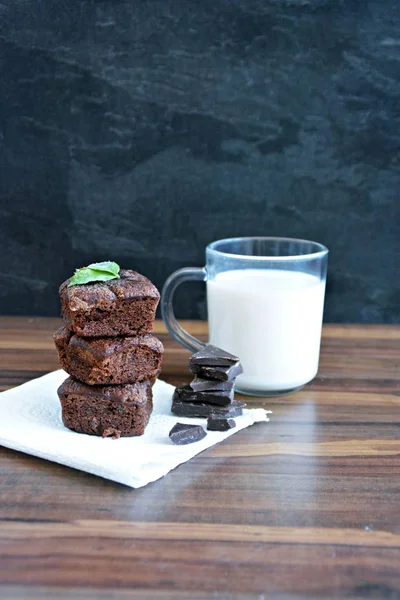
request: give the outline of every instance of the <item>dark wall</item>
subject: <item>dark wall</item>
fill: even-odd
[[[319,241],[331,248],[326,321],[396,322],[399,318],[400,296],[399,278],[400,60],[400,14],[398,0],[57,0],[1,0],[0,11],[0,314],[58,314],[57,285],[78,267],[95,260],[111,259],[149,275],[159,287],[170,272],[184,265],[202,265],[204,246],[216,238],[239,235],[275,235],[305,237]],[[180,296],[180,316],[205,317],[203,288],[188,286]]]

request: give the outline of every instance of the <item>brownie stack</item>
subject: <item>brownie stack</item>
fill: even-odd
[[[209,421],[226,420],[242,414],[242,410],[245,404],[234,400],[234,386],[236,377],[243,372],[238,357],[212,345],[208,345],[190,357],[189,366],[195,377],[190,384],[177,387],[173,395],[172,412],[178,416],[187,417],[208,417]]]
[[[163,349],[162,343],[152,334],[156,309],[160,298],[158,290],[147,278],[134,271],[121,270],[118,279],[68,287],[69,279],[60,286],[63,326],[53,335],[62,367],[70,376],[59,388],[58,393],[62,408],[62,418],[65,426],[77,432],[106,437],[134,436],[143,434],[152,410],[152,387],[160,371]]]

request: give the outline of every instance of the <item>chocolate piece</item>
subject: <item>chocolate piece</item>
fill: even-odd
[[[218,366],[227,367],[231,366],[240,361],[239,358],[222,349],[210,344],[208,344],[202,349],[190,357],[189,362],[190,369],[194,365]]]
[[[221,381],[209,379],[204,379],[196,376],[190,384],[191,389],[195,391],[225,391],[229,392],[233,390],[234,384],[234,380],[226,381]]]
[[[228,381],[233,379],[244,371],[240,363],[238,362],[229,367],[206,366],[197,364],[191,365],[191,369],[193,373],[203,378],[216,379],[222,381]]]
[[[183,417],[202,417],[219,416],[228,418],[242,415],[244,406],[246,408],[246,404],[235,400],[230,404],[226,406],[214,406],[209,404],[193,403],[186,402],[175,398],[173,398],[171,410],[175,415]]]
[[[150,333],[153,329],[153,322],[160,295],[155,286],[144,276],[134,271],[128,270],[120,270],[120,279],[115,279],[105,282],[96,282],[68,287],[69,279],[62,284],[59,290],[62,309],[62,317],[66,326],[79,335],[85,337],[110,337],[122,335],[132,336]]]
[[[154,382],[160,369],[163,352],[163,344],[151,334],[136,337],[94,338],[84,338],[76,335],[63,326],[53,336],[58,351],[61,364],[64,370],[74,378],[90,385],[104,385],[133,383],[137,381],[150,380]]]
[[[176,423],[169,433],[169,437],[174,444],[181,445],[185,445],[199,441],[204,438],[207,434],[205,430],[199,425],[195,425],[179,423]]]
[[[173,397],[181,401],[194,402],[224,406],[230,404],[233,399],[234,394],[233,389],[230,392],[226,391],[207,391],[199,392],[193,391],[189,385],[185,385],[176,387]]]
[[[69,377],[58,389],[58,393],[62,408],[62,419],[65,426],[77,432],[104,437],[110,436],[117,437],[142,435],[149,420],[152,409],[152,389],[149,381],[132,384],[109,386],[89,386]]]
[[[214,414],[208,418],[207,425],[207,429],[213,431],[226,431],[235,427],[236,427],[236,422],[232,419],[218,417]]]

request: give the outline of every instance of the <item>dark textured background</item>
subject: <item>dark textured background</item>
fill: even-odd
[[[398,0],[57,0],[1,0],[0,9],[0,314],[58,314],[57,286],[74,268],[95,260],[112,259],[149,275],[159,287],[176,267],[202,264],[204,246],[214,239],[236,235],[279,235],[311,238],[326,244],[331,252],[325,320],[391,322],[399,320],[400,294],[399,282],[400,60],[400,13]],[[180,292],[178,314],[188,317],[205,317],[204,291],[199,283]]]

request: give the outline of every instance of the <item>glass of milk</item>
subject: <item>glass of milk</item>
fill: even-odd
[[[176,287],[184,281],[201,280],[206,281],[209,330],[209,342],[240,357],[244,373],[237,378],[235,389],[239,392],[251,395],[276,396],[295,391],[314,378],[318,370],[328,251],[322,244],[301,239],[263,237],[244,237],[225,239],[213,242],[206,249],[206,264],[205,268],[191,267],[178,270],[169,277],[162,292],[161,306],[164,322],[168,330],[175,339],[194,353],[205,345],[188,333],[178,324],[173,311],[173,298]]]

